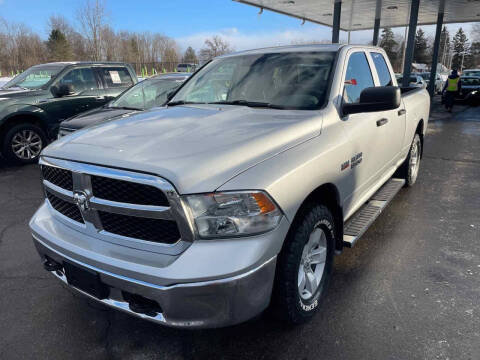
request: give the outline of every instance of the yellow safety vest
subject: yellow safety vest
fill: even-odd
[[[449,91],[454,92],[458,91],[458,85],[459,79],[458,77],[453,79],[449,78],[447,80],[448,82],[447,89],[445,90]]]

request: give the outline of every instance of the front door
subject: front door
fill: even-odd
[[[66,73],[57,81],[53,85],[60,87],[61,85],[68,84],[72,86],[74,94],[56,98],[52,98],[43,104],[38,105],[46,111],[51,119],[58,123],[77,114],[105,104],[99,100],[99,87],[97,78],[91,68],[87,67],[85,68],[76,68],[71,70]]]

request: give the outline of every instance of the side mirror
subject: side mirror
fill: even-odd
[[[72,84],[62,84],[59,86],[52,86],[50,90],[53,96],[56,97],[61,97],[71,95],[75,93],[74,88]]]
[[[343,115],[358,113],[392,110],[398,108],[401,103],[401,92],[399,87],[385,86],[381,87],[372,87],[366,88],[361,92],[359,103],[344,103],[342,109]]]

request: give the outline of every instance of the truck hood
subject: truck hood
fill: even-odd
[[[53,143],[44,150],[43,155],[53,157],[156,174],[170,181],[181,194],[213,191],[238,174],[264,160],[320,134],[322,116],[320,111],[277,110],[252,108],[240,106],[189,105],[155,109],[80,130]]]
[[[79,129],[108,120],[115,118],[119,116],[123,116],[137,112],[139,111],[134,110],[130,110],[115,108],[102,107],[100,108],[93,109],[75,116],[62,122],[59,127],[63,127],[76,130]]]
[[[0,88],[0,98],[7,98],[11,99],[16,98],[22,98],[26,96],[31,96],[42,95],[46,93],[46,91],[44,90],[31,90],[27,89],[15,88],[8,89]]]

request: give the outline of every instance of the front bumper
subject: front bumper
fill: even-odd
[[[69,285],[62,269],[51,272],[67,286],[75,291],[104,304],[135,316],[172,327],[197,328],[207,328],[228,326],[243,322],[261,313],[269,304],[272,289],[276,263],[276,256],[257,267],[245,273],[228,278],[199,282],[178,284],[169,286],[161,286],[114,274],[70,258],[55,251],[34,235],[34,243],[42,259],[48,258],[61,265],[66,260],[80,267],[92,270],[98,273],[101,281],[111,289],[107,299],[100,300],[85,292]],[[157,302],[162,311],[149,315],[132,310],[132,306],[125,298],[125,292],[143,297]]]

